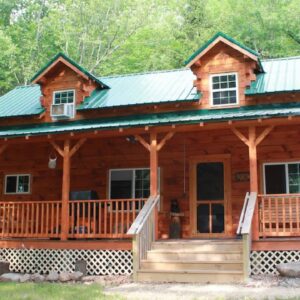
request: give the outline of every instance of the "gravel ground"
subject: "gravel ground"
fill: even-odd
[[[141,283],[125,282],[115,286],[105,286],[105,294],[118,294],[128,299],[136,299],[141,300],[145,299],[158,300],[177,300],[182,299],[186,300],[195,299],[278,299],[300,299],[300,278],[291,279],[287,279],[276,276],[255,276],[250,279],[248,283],[234,284],[192,284],[158,283]]]

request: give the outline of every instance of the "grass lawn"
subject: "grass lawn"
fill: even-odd
[[[107,300],[124,299],[118,296],[107,296],[103,294],[103,291],[101,286],[97,284],[88,285],[78,284],[68,284],[46,283],[21,283],[23,284],[15,283],[0,283],[0,300],[67,300],[90,300],[109,299]]]

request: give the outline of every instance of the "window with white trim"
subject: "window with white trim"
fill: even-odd
[[[114,169],[110,170],[109,179],[109,193],[110,199],[147,199],[150,195],[150,168],[136,168],[134,169]],[[137,201],[135,209],[137,210],[141,209]],[[113,204],[113,210],[116,210],[115,204]],[[158,177],[158,189],[159,187],[159,176]],[[121,205],[118,206],[119,210],[121,209]],[[127,210],[127,207],[124,207],[124,210]]]
[[[150,169],[115,169],[110,171],[110,199],[129,199],[148,198],[150,194]]]
[[[30,175],[28,174],[15,174],[11,175],[6,175],[5,178],[5,194],[26,194],[30,193]]]
[[[53,104],[73,104],[75,101],[75,91],[73,90],[66,90],[62,91],[55,91],[53,94]]]
[[[268,163],[264,164],[264,190],[266,194],[287,194],[300,193],[300,162],[290,162],[286,163]]]
[[[232,105],[238,104],[238,86],[237,73],[228,73],[226,74],[221,74],[211,75],[211,105],[213,106]]]

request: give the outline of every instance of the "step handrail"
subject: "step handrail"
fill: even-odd
[[[243,240],[243,271],[244,279],[247,280],[250,274],[250,264],[251,242],[251,236],[252,222],[254,214],[256,204],[257,200],[257,194],[256,192],[252,192],[248,193],[247,191],[245,198],[243,208],[241,214],[237,231],[237,235],[241,235]]]
[[[148,250],[151,250],[152,243],[155,241],[155,224],[156,219],[155,217],[160,199],[160,195],[155,196],[150,196],[146,202],[142,209],[127,232],[128,235],[133,235],[133,242],[132,246],[133,256],[133,275],[136,280],[137,278],[137,273],[140,268],[141,261],[146,258]]]
[[[128,235],[134,235],[139,234],[143,227],[149,216],[153,210],[153,209],[158,203],[160,198],[159,194],[158,196],[150,196],[146,202],[136,218],[127,232]]]
[[[257,193],[255,192],[248,193],[247,191],[245,198],[243,207],[240,218],[239,223],[237,230],[237,234],[240,235],[246,234],[250,234],[252,225],[252,222],[254,214],[257,198]]]

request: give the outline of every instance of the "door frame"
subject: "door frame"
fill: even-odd
[[[208,238],[228,237],[233,235],[232,228],[232,212],[231,189],[231,154],[219,154],[217,155],[209,155],[195,156],[190,158],[189,163],[189,170],[190,202],[190,233],[191,237]],[[196,165],[202,162],[222,162],[224,165],[224,223],[225,227],[224,233],[205,233],[201,234],[197,233],[197,215],[196,184]]]

